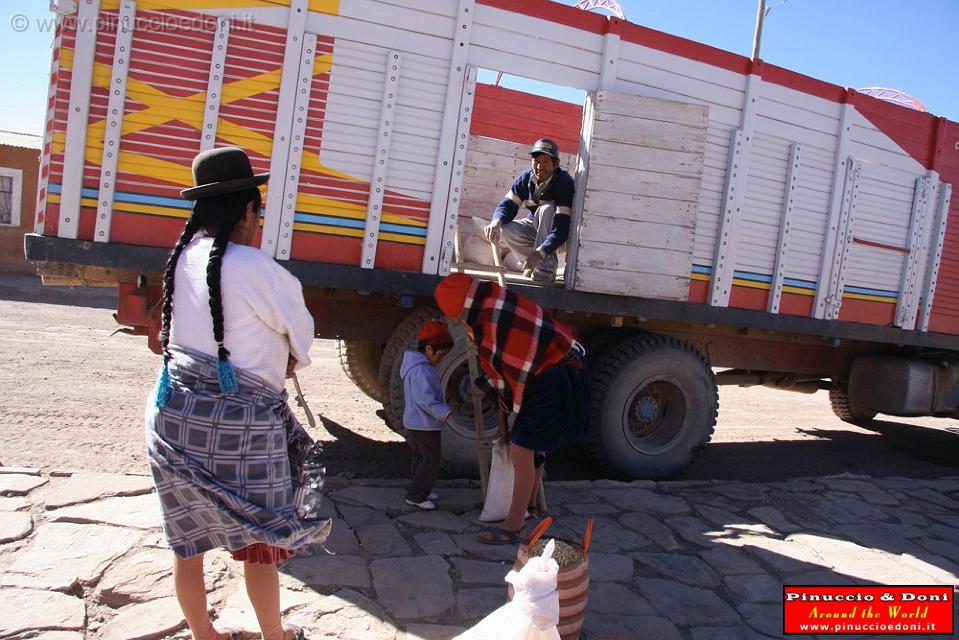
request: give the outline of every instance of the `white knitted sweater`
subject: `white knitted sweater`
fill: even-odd
[[[233,366],[261,377],[278,391],[283,389],[288,355],[292,354],[298,361],[297,369],[310,364],[309,351],[314,335],[314,322],[305,305],[300,282],[284,268],[257,248],[230,243],[223,257],[221,276],[221,294],[224,322],[224,341]],[[195,238],[185,247],[178,261],[175,275],[170,345],[183,347],[217,357],[217,346],[214,340],[206,273],[213,238],[204,236]]]

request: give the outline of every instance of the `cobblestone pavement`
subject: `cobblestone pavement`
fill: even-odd
[[[580,540],[589,516],[595,521],[590,557],[589,607],[583,631],[584,640],[746,639],[782,636],[782,584],[891,584],[956,585],[959,581],[959,477],[927,480],[844,476],[758,484],[730,482],[547,482],[549,511],[557,520],[548,533],[558,538]],[[165,546],[152,481],[147,476],[63,472],[4,467],[0,477],[0,638],[56,640],[189,638],[172,587],[170,551]],[[434,512],[413,511],[403,505],[402,482],[331,479],[328,484],[327,515],[336,519],[326,552],[320,546],[299,554],[281,568],[282,604],[286,619],[302,624],[310,638],[391,640],[451,638],[505,602],[505,576],[516,554],[513,546],[484,546],[477,541],[479,492],[473,483],[450,481],[438,485],[440,509]],[[206,570],[211,606],[223,626],[257,629],[243,589],[239,567],[223,550],[207,554]]]

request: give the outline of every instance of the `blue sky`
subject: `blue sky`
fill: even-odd
[[[932,112],[959,121],[959,81],[955,78],[959,60],[959,0],[786,0],[766,0],[772,7],[765,20],[760,57],[769,62],[836,84],[855,88],[878,86],[896,88],[915,96]],[[4,91],[0,92],[0,129],[40,134],[44,125],[52,33],[40,27],[49,15],[46,0],[23,0],[5,3],[0,13],[0,59],[6,61]],[[751,52],[757,0],[620,0],[629,21],[748,56]],[[575,4],[575,0],[564,0],[563,4]]]

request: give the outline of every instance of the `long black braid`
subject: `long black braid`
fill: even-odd
[[[258,212],[261,204],[261,197],[258,188],[241,191],[195,201],[193,211],[169,257],[164,275],[164,295],[160,338],[164,356],[164,363],[155,395],[158,406],[163,407],[169,398],[170,382],[168,367],[171,356],[168,348],[173,307],[173,298],[176,264],[183,249],[201,228],[215,232],[207,268],[207,281],[215,340],[218,347],[218,371],[222,390],[226,392],[236,392],[236,379],[228,359],[230,354],[224,345],[224,324],[220,282],[222,259],[235,228],[245,213],[247,204],[252,202],[254,211]]]
[[[168,349],[172,314],[175,273],[176,265],[182,251],[201,227],[198,217],[194,214],[188,219],[178,240],[168,256],[163,278],[163,292],[162,321],[160,338],[165,364],[169,362],[170,355]]]

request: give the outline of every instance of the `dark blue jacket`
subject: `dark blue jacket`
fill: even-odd
[[[528,217],[533,218],[536,210],[541,204],[552,203],[556,205],[556,214],[553,221],[553,226],[542,245],[535,249],[541,249],[548,254],[552,254],[565,243],[569,236],[570,217],[575,187],[573,178],[563,168],[557,168],[546,189],[538,200],[533,200],[530,195],[534,193],[535,186],[532,169],[526,170],[515,179],[510,190],[494,211],[492,219],[505,223],[514,219],[521,205],[529,210]]]

